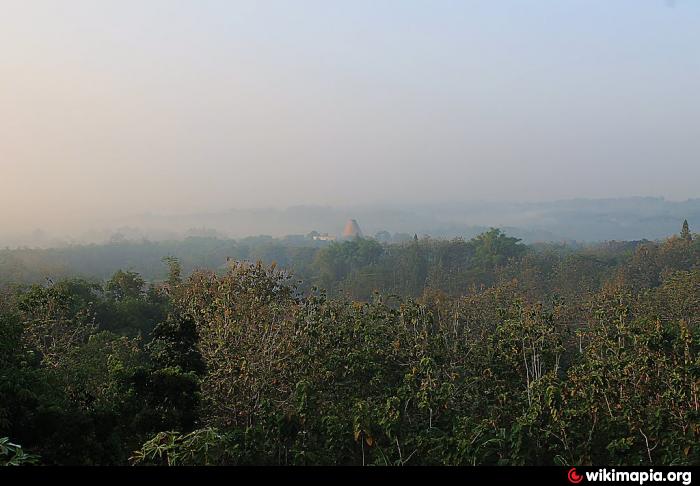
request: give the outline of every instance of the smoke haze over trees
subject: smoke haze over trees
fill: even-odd
[[[148,239],[153,241],[182,239],[190,236],[203,237],[236,238],[264,235],[280,238],[296,235],[306,235],[312,231],[340,236],[346,221],[351,218],[358,220],[363,230],[370,236],[385,231],[391,234],[428,235],[438,238],[473,237],[491,227],[500,227],[529,243],[559,241],[596,242],[610,240],[660,239],[675,231],[685,218],[693,225],[700,223],[700,199],[674,201],[661,198],[636,198],[567,200],[535,203],[501,202],[486,202],[426,204],[361,205],[349,207],[311,206],[296,206],[285,209],[235,209],[202,213],[152,213],[112,219],[105,217],[90,221],[83,221],[74,228],[61,222],[52,226],[16,233],[8,226],[0,232],[0,247],[55,247],[75,243],[98,243]]]
[[[68,278],[27,285],[0,285],[0,462],[18,464],[302,465],[306,464],[403,465],[435,464],[548,465],[697,465],[700,460],[698,413],[700,239],[684,223],[678,234],[659,242],[617,242],[576,249],[556,244],[528,246],[494,228],[469,241],[418,239],[392,244],[357,238],[320,247],[277,247],[288,259],[286,267],[230,260],[216,270],[185,268],[177,258],[163,258],[163,278],[149,284],[137,272],[120,270],[104,280]]]
[[[698,86],[700,82],[700,4],[692,1],[636,0],[569,2],[531,1],[410,2],[361,0],[341,3],[315,0],[258,2],[254,0],[183,2],[153,0],[138,6],[115,0],[73,0],[68,5],[42,0],[5,0],[0,18],[0,45],[5,47],[0,68],[0,174],[0,246],[10,234],[29,234],[37,228],[62,238],[76,238],[90,228],[116,230],[115,221],[150,212],[157,215],[205,214],[237,209],[301,206],[368,207],[426,205],[468,201],[537,203],[564,199],[654,196],[676,201],[698,197],[700,138]],[[518,221],[461,218],[456,224],[529,228]],[[272,229],[242,225],[218,228],[233,237],[270,233]],[[613,232],[583,236],[554,231],[557,238],[594,239],[622,238]],[[633,234],[624,238],[657,238],[670,233],[666,228],[653,234]],[[348,216],[367,221],[365,214],[336,217],[331,225],[342,225]],[[142,226],[142,230],[174,230],[171,224]],[[412,231],[435,230],[434,221],[425,221]],[[282,233],[333,229],[292,227]],[[190,223],[179,231],[203,225]]]
[[[700,2],[689,0],[343,0],[69,0],[1,0],[0,5],[0,465],[419,465],[700,466],[700,103]]]

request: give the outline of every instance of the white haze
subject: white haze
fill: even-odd
[[[671,201],[697,197],[700,177],[700,28],[700,4],[688,1],[493,1],[245,1],[71,1],[3,0],[0,11],[0,236],[31,234],[36,228],[65,237],[113,228],[148,214],[194,214],[260,207],[283,208],[296,205],[349,206],[392,206],[479,201],[538,201],[587,197],[663,196]],[[235,228],[236,235],[257,232],[253,225]],[[465,220],[463,224],[498,224],[490,221]]]

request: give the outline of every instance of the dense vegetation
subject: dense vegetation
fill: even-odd
[[[134,271],[118,271],[104,282],[70,278],[30,285],[6,285],[0,295],[0,438],[0,463],[81,464],[669,464],[700,464],[700,242],[685,225],[681,234],[662,242],[613,243],[578,249],[558,245],[526,246],[494,229],[469,241],[419,239],[392,246],[365,238],[315,247],[287,247],[279,266],[237,261],[238,254],[223,268],[192,270],[176,258],[165,259],[166,275],[149,283]]]
[[[623,258],[628,258],[640,242],[617,242],[587,246],[555,244],[544,244],[528,247],[494,229],[470,240],[444,240],[410,236],[396,245],[378,238],[336,242],[315,241],[306,237],[278,239],[263,236],[234,240],[211,237],[191,237],[177,241],[117,241],[102,245],[81,245],[50,249],[17,248],[0,250],[0,286],[11,284],[37,284],[79,277],[102,284],[119,270],[136,271],[148,282],[159,282],[167,279],[168,269],[162,263],[163,255],[177,257],[185,276],[197,269],[210,269],[220,272],[225,271],[229,260],[276,264],[293,274],[302,290],[309,291],[314,286],[323,288],[331,295],[345,295],[354,299],[368,299],[377,288],[383,292],[418,297],[426,287],[439,288],[456,296],[463,294],[473,285],[488,285],[496,280],[495,269],[503,267],[506,260],[526,254],[541,261],[541,267],[552,275],[553,266],[561,264],[568,269],[575,259],[579,265],[587,264],[612,271]]]

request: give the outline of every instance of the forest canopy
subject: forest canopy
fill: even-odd
[[[564,245],[526,245],[494,228],[468,241],[418,238],[394,245],[361,238],[315,247],[280,245],[273,241],[246,247],[206,239],[196,244],[211,251],[198,259],[158,256],[159,270],[137,268],[164,248],[156,244],[81,248],[83,269],[92,268],[92,278],[80,278],[64,267],[60,278],[43,267],[57,253],[21,250],[3,252],[0,308],[0,463],[70,464],[197,465],[207,464],[490,465],[648,464],[693,465],[700,463],[700,420],[698,398],[700,372],[700,241],[685,224],[680,234],[659,242],[616,242],[577,248]],[[116,262],[95,257],[119,254],[141,256],[105,279],[98,276]]]

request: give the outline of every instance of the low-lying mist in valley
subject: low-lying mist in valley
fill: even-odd
[[[153,241],[178,240],[189,237],[240,238],[262,235],[281,238],[307,235],[313,231],[339,237],[347,220],[351,218],[358,221],[366,237],[388,234],[399,240],[416,235],[436,238],[473,237],[491,227],[499,227],[527,243],[542,242],[593,242],[615,240],[659,239],[673,233],[685,218],[692,224],[700,223],[700,199],[676,201],[650,197],[612,199],[577,199],[536,203],[486,202],[430,204],[362,205],[343,207],[319,206],[294,206],[286,208],[235,209],[193,213],[151,213],[93,220],[67,230],[38,228],[31,231],[15,231],[6,226],[0,234],[0,247],[33,247],[42,248],[61,247],[73,244],[96,244],[146,240]]]

